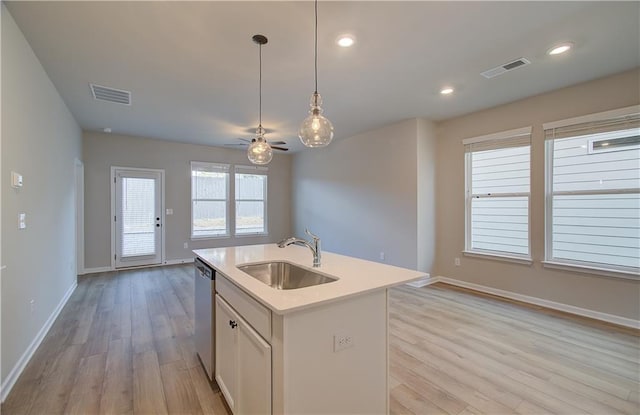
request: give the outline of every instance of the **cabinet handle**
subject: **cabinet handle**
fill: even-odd
[[[232,329],[236,327],[237,325],[237,323],[235,321],[231,320],[229,321],[229,325],[230,325]]]

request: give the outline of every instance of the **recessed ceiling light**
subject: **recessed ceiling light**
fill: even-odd
[[[440,90],[440,94],[445,95],[449,95],[453,93],[454,91],[455,90],[451,87],[444,87],[444,88]]]
[[[564,43],[555,46],[551,48],[548,52],[549,55],[556,55],[564,53],[571,49],[573,45],[572,43]]]
[[[351,35],[340,35],[337,40],[337,44],[342,47],[351,47],[355,42],[355,38]]]
[[[103,132],[107,133],[111,133],[112,131],[112,129],[108,127],[107,128],[103,128]]]

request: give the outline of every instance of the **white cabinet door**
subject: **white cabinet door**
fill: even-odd
[[[234,414],[238,413],[237,408],[238,339],[238,330],[237,326],[239,318],[232,308],[218,295],[215,296],[216,321],[215,336],[216,340],[215,353],[215,378],[226,400],[228,405]]]
[[[238,329],[238,381],[237,406],[239,414],[271,414],[271,401],[272,393],[271,384],[272,366],[271,346],[263,340],[261,336],[248,325],[244,320],[240,319]]]

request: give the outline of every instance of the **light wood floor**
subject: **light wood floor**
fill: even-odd
[[[543,309],[537,309],[439,284],[417,290],[405,286],[391,291],[390,338],[391,412],[398,414],[429,414],[433,413],[464,414],[551,414],[640,414],[639,391],[640,338],[632,331]]]
[[[390,377],[392,413],[413,414],[448,413],[454,414],[559,413],[582,414],[640,413],[639,379],[640,339],[635,335],[605,325],[567,317],[438,285],[419,289],[404,287],[392,290],[391,299]],[[229,413],[218,391],[211,388],[195,354],[193,340],[193,273],[190,265],[92,275],[80,278],[78,287],[1,408],[3,414],[210,414],[225,415]]]
[[[212,390],[195,353],[193,336],[194,280],[192,266],[174,266],[99,274],[79,278],[77,288],[2,406],[2,414],[194,414],[228,414],[220,393]]]

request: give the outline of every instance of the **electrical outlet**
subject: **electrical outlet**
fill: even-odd
[[[379,255],[379,259],[383,261],[385,260],[385,252],[383,251],[381,251]]]
[[[460,266],[460,258],[456,257],[455,259],[454,257],[454,262],[455,266]]]
[[[184,249],[188,249],[188,242],[184,242]]]
[[[334,352],[337,352],[353,346],[354,344],[354,340],[352,336],[348,334],[335,334],[334,337]]]

